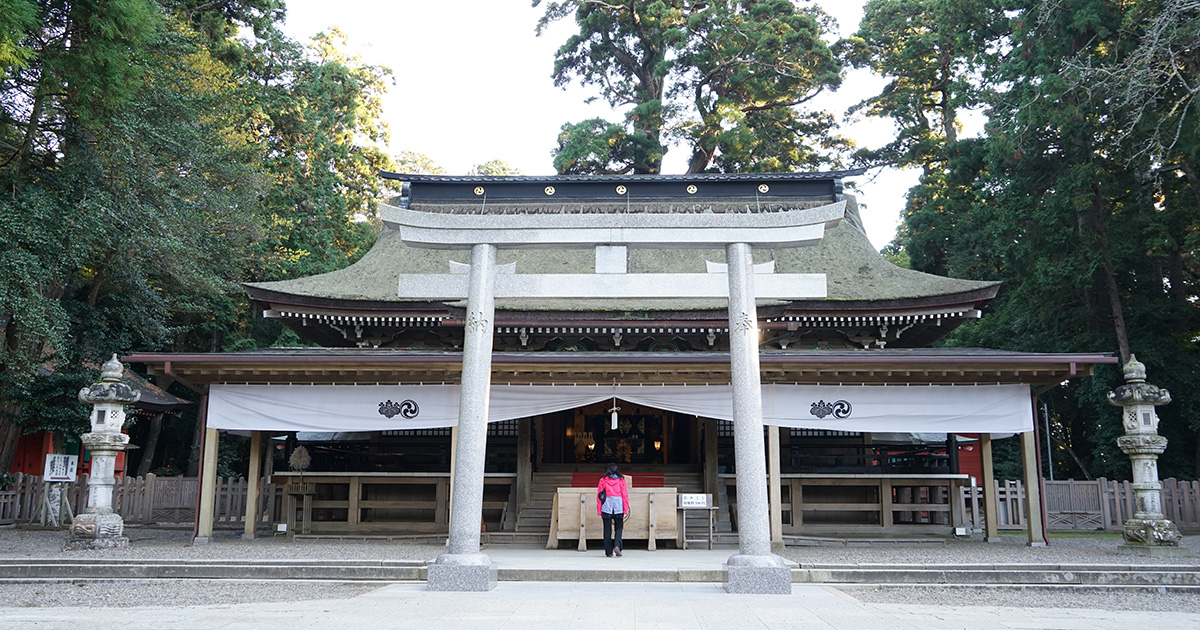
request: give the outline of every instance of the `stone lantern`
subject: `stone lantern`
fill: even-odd
[[[89,492],[85,511],[74,518],[70,527],[71,538],[66,547],[75,549],[86,548],[98,549],[124,547],[129,541],[123,534],[124,526],[122,517],[114,512],[112,504],[117,454],[127,448],[129,437],[121,432],[125,419],[124,406],[139,401],[140,393],[121,381],[124,367],[115,354],[102,366],[101,381],[80,390],[78,397],[81,402],[92,404],[91,431],[81,436],[82,443],[91,453],[91,475],[89,479]]]
[[[1161,505],[1161,484],[1158,477],[1157,458],[1167,447],[1167,439],[1157,434],[1159,419],[1155,411],[1156,406],[1168,404],[1171,400],[1168,391],[1145,382],[1146,369],[1133,355],[1123,367],[1125,384],[1108,393],[1109,403],[1123,408],[1122,420],[1126,435],[1118,438],[1118,446],[1132,459],[1133,486],[1136,496],[1136,511],[1134,517],[1125,521],[1123,534],[1125,542],[1119,548],[1120,552],[1151,555],[1187,553],[1187,549],[1179,545],[1182,537],[1174,523],[1164,517]]]

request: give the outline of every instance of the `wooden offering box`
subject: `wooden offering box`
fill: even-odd
[[[624,524],[623,540],[647,539],[649,550],[656,550],[656,539],[677,539],[677,489],[673,487],[659,487],[633,488],[628,489],[631,508],[630,513]],[[578,540],[578,551],[587,551],[587,539],[602,540],[603,536],[602,521],[596,510],[597,488],[558,488],[553,500],[549,537],[547,543],[547,549],[557,548],[560,540]],[[626,477],[628,486],[631,478]]]

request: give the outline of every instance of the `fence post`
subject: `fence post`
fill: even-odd
[[[1191,509],[1189,513],[1189,525],[1193,527],[1200,527],[1200,481],[1193,481],[1190,485]]]
[[[1110,482],[1104,477],[1097,478],[1100,506],[1102,529],[1108,531],[1112,529],[1112,512],[1109,500],[1110,492]]]
[[[145,477],[145,501],[143,505],[143,521],[146,523],[153,523],[153,518],[152,514],[155,500],[155,495],[156,475],[153,473],[148,473]]]
[[[972,519],[972,530],[982,530],[980,487],[972,484],[970,488]]]

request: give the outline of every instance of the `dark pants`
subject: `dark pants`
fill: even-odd
[[[612,556],[614,549],[614,542],[616,550],[623,550],[622,534],[623,530],[623,520],[624,514],[606,514],[602,514],[604,544],[606,556]]]

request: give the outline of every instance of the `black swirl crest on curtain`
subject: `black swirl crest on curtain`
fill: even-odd
[[[419,407],[415,401],[408,399],[398,403],[390,400],[379,403],[378,413],[390,419],[398,415],[406,419],[411,419],[419,416]]]
[[[831,403],[820,400],[813,403],[810,409],[810,414],[822,420],[825,417],[831,415],[836,419],[843,419],[850,416],[852,412],[852,406],[848,401],[840,400]]]

